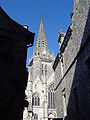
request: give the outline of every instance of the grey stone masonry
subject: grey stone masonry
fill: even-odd
[[[67,31],[66,35],[65,35],[64,39],[60,48],[60,59],[58,60],[58,64],[55,69],[56,90],[56,96],[57,98],[56,105],[58,112],[58,117],[63,117],[63,119],[74,120],[90,120],[90,78],[90,0],[74,0],[73,6],[72,19],[72,23]],[[60,78],[57,78],[57,76],[60,76]],[[56,62],[55,60],[54,67]],[[61,59],[62,57],[63,61]],[[58,82],[58,86],[57,84]],[[63,102],[63,106],[62,104]]]
[[[25,109],[23,117],[23,120],[32,119],[36,119],[37,116],[38,120],[48,120],[48,118],[56,118],[57,116],[56,110],[55,107],[55,95],[54,86],[55,80],[54,75],[54,71],[52,67],[54,62],[54,53],[53,51],[51,55],[49,52],[48,47],[45,35],[43,22],[42,15],[41,18],[39,30],[37,38],[36,45],[33,52],[33,55],[29,62],[29,72],[28,85],[26,91],[27,99],[29,103],[29,105],[27,109]]]

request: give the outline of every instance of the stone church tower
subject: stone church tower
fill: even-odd
[[[24,115],[23,119],[26,120],[48,120],[48,118],[56,118],[57,114],[56,116],[55,101],[55,96],[54,85],[55,81],[53,68],[52,68],[54,61],[54,53],[52,52],[51,56],[48,49],[48,47],[45,35],[43,23],[43,19],[41,15],[41,17],[40,25],[39,30],[36,45],[34,49],[32,58],[29,59],[29,72],[28,83],[26,93],[29,104],[28,108],[25,108]]]

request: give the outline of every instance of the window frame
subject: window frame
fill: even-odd
[[[40,98],[38,94],[36,93],[34,93],[32,97],[32,105],[35,106],[40,106]]]
[[[55,84],[53,83],[49,86],[48,91],[48,108],[51,109],[55,109]]]

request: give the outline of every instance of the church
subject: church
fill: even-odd
[[[55,86],[55,77],[53,68],[54,58],[55,57],[53,51],[51,55],[48,48],[48,47],[46,38],[44,28],[42,15],[41,18],[39,30],[37,38],[36,45],[33,51],[33,55],[29,60],[29,73],[27,86],[26,93],[26,98],[28,102],[29,103],[28,108],[25,108],[23,118],[23,120],[48,120],[48,118],[56,118],[57,114],[56,115],[55,102],[55,90],[54,92]]]

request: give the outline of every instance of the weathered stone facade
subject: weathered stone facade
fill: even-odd
[[[23,116],[23,110],[26,103],[25,98],[25,90],[27,85],[27,81],[28,75],[26,68],[27,47],[29,44],[33,45],[34,35],[34,33],[32,33],[24,28],[24,27],[17,23],[9,17],[1,7],[0,8],[0,120],[22,120]]]
[[[54,83],[55,83],[54,72],[53,68],[54,58],[54,53],[52,52],[51,56],[48,49],[48,48],[46,39],[44,29],[42,16],[41,19],[38,35],[35,48],[34,49],[32,58],[30,58],[29,63],[29,74],[27,90],[26,91],[27,99],[29,103],[29,105],[27,109],[24,113],[24,115],[23,119],[25,120],[29,119],[29,120],[33,119],[34,120],[48,120],[48,118],[56,118],[57,114],[56,115],[55,102]],[[51,91],[53,94],[51,95]],[[50,98],[50,94],[51,96]]]
[[[74,0],[72,16],[72,23],[68,29],[68,30],[62,42],[60,41],[58,42],[61,42],[59,57],[57,55],[57,57],[54,64],[55,75],[56,87],[56,96],[57,100],[56,103],[57,113],[58,117],[62,117],[69,120],[90,120],[90,96],[90,0]],[[61,37],[58,38],[61,39]]]

